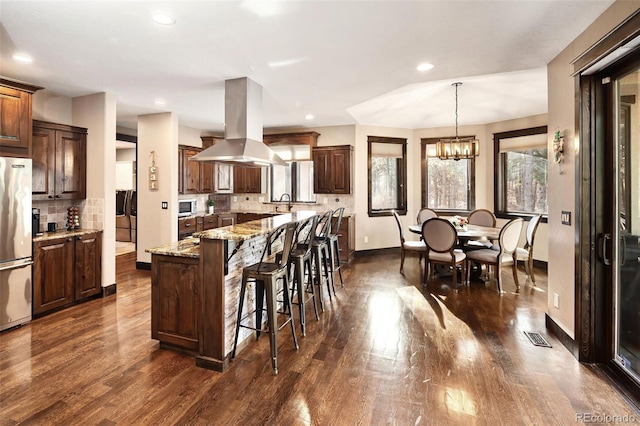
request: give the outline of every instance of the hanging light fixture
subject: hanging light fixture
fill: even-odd
[[[436,154],[438,158],[442,160],[451,159],[455,160],[468,159],[479,155],[479,140],[472,137],[459,138],[458,133],[458,86],[462,85],[461,81],[452,84],[455,88],[455,139],[440,139],[436,144]]]

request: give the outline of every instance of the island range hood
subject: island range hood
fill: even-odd
[[[272,165],[280,165],[287,166],[286,162],[262,142],[263,134],[262,101],[262,87],[257,83],[246,77],[225,81],[225,139],[191,157],[191,161],[216,162],[237,165],[257,167],[266,167]]]

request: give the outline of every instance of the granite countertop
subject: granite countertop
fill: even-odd
[[[202,239],[227,240],[238,241],[247,240],[257,236],[267,234],[272,230],[286,223],[293,222],[297,222],[318,214],[314,211],[297,211],[299,212],[284,213],[272,217],[224,227],[212,229],[205,231],[193,233],[193,235]]]
[[[200,254],[199,244],[200,240],[197,238],[188,238],[183,240],[146,249],[145,251],[152,254],[172,256],[192,258],[199,258]]]
[[[98,232],[102,232],[102,230],[94,229],[83,228],[69,231],[63,229],[53,232],[45,232],[41,235],[34,235],[32,239],[33,242],[38,242],[52,240],[61,238],[65,238],[79,236]]]

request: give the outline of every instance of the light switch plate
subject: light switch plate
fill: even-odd
[[[562,211],[561,216],[561,223],[564,225],[571,225],[571,212],[569,211]]]
[[[162,209],[168,209],[168,202],[164,201],[161,203]]]

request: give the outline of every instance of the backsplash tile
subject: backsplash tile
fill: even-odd
[[[46,231],[48,222],[56,222],[58,229],[66,229],[67,215],[67,207],[78,207],[80,216],[80,227],[84,229],[93,229],[104,230],[104,198],[88,198],[84,200],[65,200],[43,201],[33,201],[33,208],[40,208],[40,232]]]

